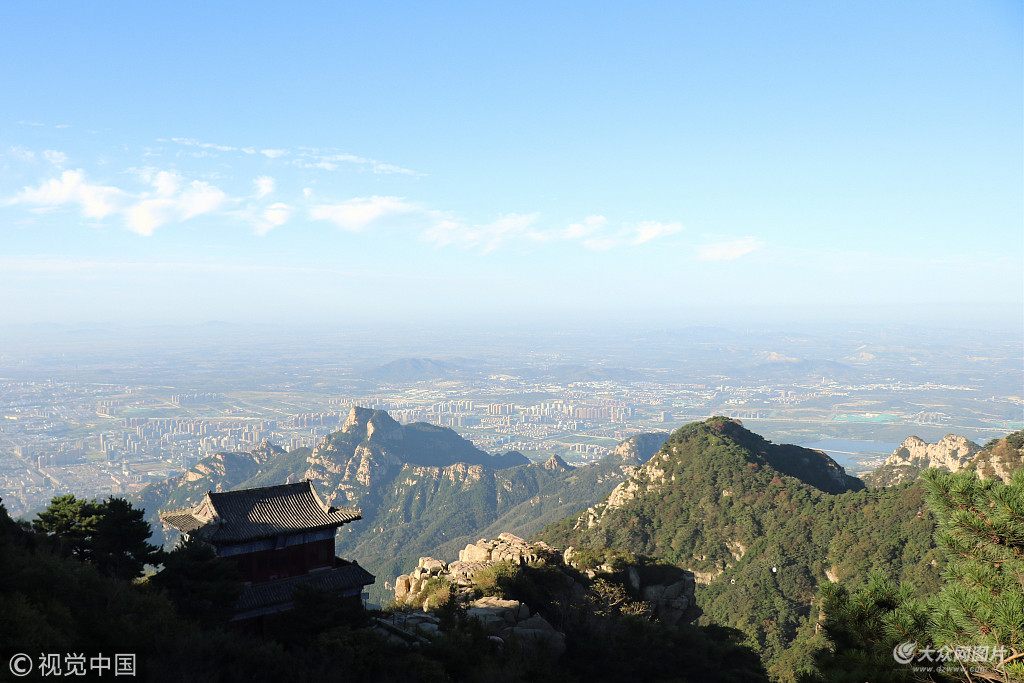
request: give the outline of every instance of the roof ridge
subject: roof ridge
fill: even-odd
[[[311,480],[304,479],[299,482],[267,485],[260,487],[242,488],[219,492],[208,491],[207,493],[211,495],[222,496],[228,494],[248,493],[277,488],[294,487],[300,486],[304,484],[311,484]]]

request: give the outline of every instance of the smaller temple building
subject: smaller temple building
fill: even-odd
[[[164,524],[180,531],[187,540],[193,538],[212,545],[218,557],[237,565],[245,583],[244,592],[236,603],[234,621],[250,620],[292,609],[294,591],[303,584],[315,589],[334,592],[359,603],[364,586],[374,583],[376,578],[357,564],[334,556],[336,529],[347,523],[361,519],[360,510],[332,507],[321,500],[309,480],[298,483],[216,493],[210,492],[195,506],[159,513]]]

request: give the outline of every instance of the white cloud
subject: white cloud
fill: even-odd
[[[396,174],[416,176],[421,175],[414,171],[396,165],[373,162],[372,165],[374,173],[381,174]]]
[[[8,155],[18,161],[25,163],[34,163],[36,160],[36,155],[34,151],[21,146],[14,146],[9,149]]]
[[[682,230],[682,225],[676,222],[670,223],[663,223],[652,221],[646,221],[637,225],[635,231],[635,235],[631,243],[635,245],[639,245],[661,236],[673,234]]]
[[[211,149],[224,152],[229,152],[238,151],[238,148],[230,146],[203,142],[190,138],[185,138],[177,137],[175,138],[171,138],[171,141],[181,145],[197,147],[204,149]]]
[[[371,160],[347,153],[331,153],[333,154],[318,155],[313,157],[325,162],[338,162],[360,164],[368,164],[375,163]]]
[[[566,231],[566,237],[569,239],[578,239],[594,233],[604,229],[607,224],[607,220],[604,216],[598,215],[587,216],[582,222],[570,224]]]
[[[52,178],[43,182],[36,188],[26,187],[9,203],[22,203],[46,206],[56,206],[66,204],[77,204],[86,218],[103,218],[120,210],[130,199],[129,195],[116,187],[93,185],[85,182],[84,173],[80,170],[63,171],[59,178]]]
[[[593,214],[569,223],[546,223],[537,212],[504,213],[489,221],[467,220],[452,211],[436,208],[398,196],[382,195],[347,197],[330,194],[317,173],[302,173],[301,195],[282,196],[276,180],[286,177],[287,166],[325,170],[352,169],[383,174],[418,175],[414,171],[336,149],[236,147],[180,137],[161,140],[156,152],[170,151],[188,172],[147,166],[127,169],[129,177],[114,175],[112,183],[89,182],[84,171],[61,169],[68,155],[56,150],[33,151],[20,148],[11,149],[7,157],[39,166],[45,158],[51,178],[25,188],[6,203],[20,204],[35,212],[72,207],[87,219],[116,219],[138,234],[150,235],[160,228],[203,216],[218,215],[262,235],[296,219],[330,222],[344,230],[401,229],[437,246],[454,246],[486,252],[508,248],[528,248],[534,245],[569,242],[595,251],[644,245],[683,230],[681,223],[651,221],[627,223],[613,222],[603,215]],[[712,244],[702,249],[701,258],[736,258],[725,255],[728,247],[753,249],[760,245],[737,242],[722,245],[718,252]],[[207,171],[217,168],[217,175],[201,174],[200,165],[181,158],[193,154],[220,156],[224,162],[217,165],[206,164]],[[238,169],[259,168],[249,175]],[[165,167],[168,162],[148,159]]]
[[[199,158],[210,155],[210,150],[225,152],[238,152],[248,155],[262,155],[270,159],[276,159],[287,156],[294,156],[289,163],[302,168],[312,168],[336,172],[344,164],[349,164],[368,167],[374,174],[394,174],[420,176],[416,172],[398,165],[387,163],[337,150],[326,150],[301,148],[296,155],[287,149],[269,148],[259,148],[251,146],[239,147],[206,142],[184,137],[173,137],[169,141],[177,144],[198,149],[189,155]]]
[[[259,199],[264,197],[274,192],[275,188],[275,179],[269,176],[260,176],[253,181],[256,187],[256,198]]]
[[[69,159],[65,153],[54,150],[44,150],[43,153],[44,158],[50,163],[59,167],[63,165]]]
[[[270,226],[268,229],[282,225],[288,221],[292,215],[293,209],[289,205],[278,202],[267,207],[263,212],[262,216],[267,225]]]
[[[155,229],[169,222],[183,222],[191,218],[216,211],[226,202],[228,196],[218,188],[202,181],[191,181],[179,193],[175,187],[175,196],[161,196],[158,190],[158,198],[142,200],[127,210],[126,221],[129,228],[143,235],[151,235]]]
[[[161,197],[171,197],[177,194],[184,180],[179,174],[173,172],[163,171],[158,171],[152,178],[151,182],[156,191],[157,195]]]
[[[349,164],[368,167],[376,174],[395,174],[415,176],[420,176],[417,172],[394,164],[390,164],[344,152],[309,149],[304,149],[299,153],[298,158],[293,159],[290,163],[301,168],[315,168],[332,171],[338,170],[344,164]]]
[[[285,224],[290,220],[295,211],[294,207],[282,202],[277,202],[266,206],[250,205],[242,211],[235,214],[254,228],[255,235],[264,235],[275,228]]]
[[[310,217],[315,220],[326,220],[334,223],[342,229],[353,231],[361,231],[371,224],[387,218],[413,213],[421,213],[421,209],[399,197],[373,196],[368,198],[357,198],[331,204],[321,204],[310,207],[309,212]]]
[[[764,246],[764,242],[753,237],[748,236],[743,238],[704,245],[699,248],[699,258],[703,261],[714,261],[733,260],[752,252]]]
[[[616,247],[641,245],[656,239],[679,232],[684,228],[679,222],[666,223],[655,221],[646,221],[635,224],[625,223],[613,230],[609,230],[609,223],[605,217],[598,215],[588,217],[581,222],[570,224],[565,233],[565,239],[579,239],[588,250],[605,251]]]
[[[150,235],[157,228],[169,222],[181,222],[200,215],[216,211],[228,201],[227,195],[217,187],[202,181],[187,182],[178,173],[148,169],[137,170],[138,175],[148,182],[154,190],[132,194],[114,186],[92,184],[85,180],[84,172],[80,169],[63,171],[60,177],[47,180],[36,187],[26,187],[8,203],[13,204],[29,204],[44,206],[77,205],[85,218],[100,219],[117,214],[122,215],[128,228],[143,235]]]
[[[453,244],[466,248],[481,248],[486,254],[510,242],[538,242],[550,239],[534,227],[539,217],[538,213],[524,214],[507,214],[488,224],[475,225],[456,220],[440,212],[430,212],[429,216],[432,220],[432,224],[423,234],[424,238],[440,246]]]

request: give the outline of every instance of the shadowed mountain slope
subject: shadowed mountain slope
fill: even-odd
[[[423,555],[460,547],[479,539],[492,525],[516,533],[533,533],[548,523],[592,503],[612,489],[631,469],[620,465],[599,465],[575,470],[555,455],[544,463],[532,463],[517,451],[491,457],[450,429],[422,423],[401,425],[384,412],[355,407],[341,430],[328,436],[314,448],[287,452],[266,442],[249,453],[221,453],[203,459],[188,472],[144,489],[137,498],[154,527],[157,542],[172,541],[156,521],[157,510],[197,503],[206,492],[272,485],[305,479],[312,480],[320,497],[334,505],[361,508],[363,520],[345,527],[336,541],[339,554],[357,560],[379,578],[371,590],[371,599],[383,599],[386,584],[401,572],[401,567]]]

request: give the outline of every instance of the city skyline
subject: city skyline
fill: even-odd
[[[500,6],[366,7],[313,4],[302,8],[260,7],[243,16],[224,3],[205,7],[64,6],[59,13],[27,4],[0,8],[8,36],[0,50],[9,67],[0,78],[9,103],[0,122],[0,283],[5,323],[72,322],[392,322],[396,320],[511,324],[525,320],[688,319],[717,322],[753,315],[799,320],[944,320],[947,324],[1019,326],[1024,302],[1021,284],[1021,9],[1018,3],[817,6],[787,5]]]

